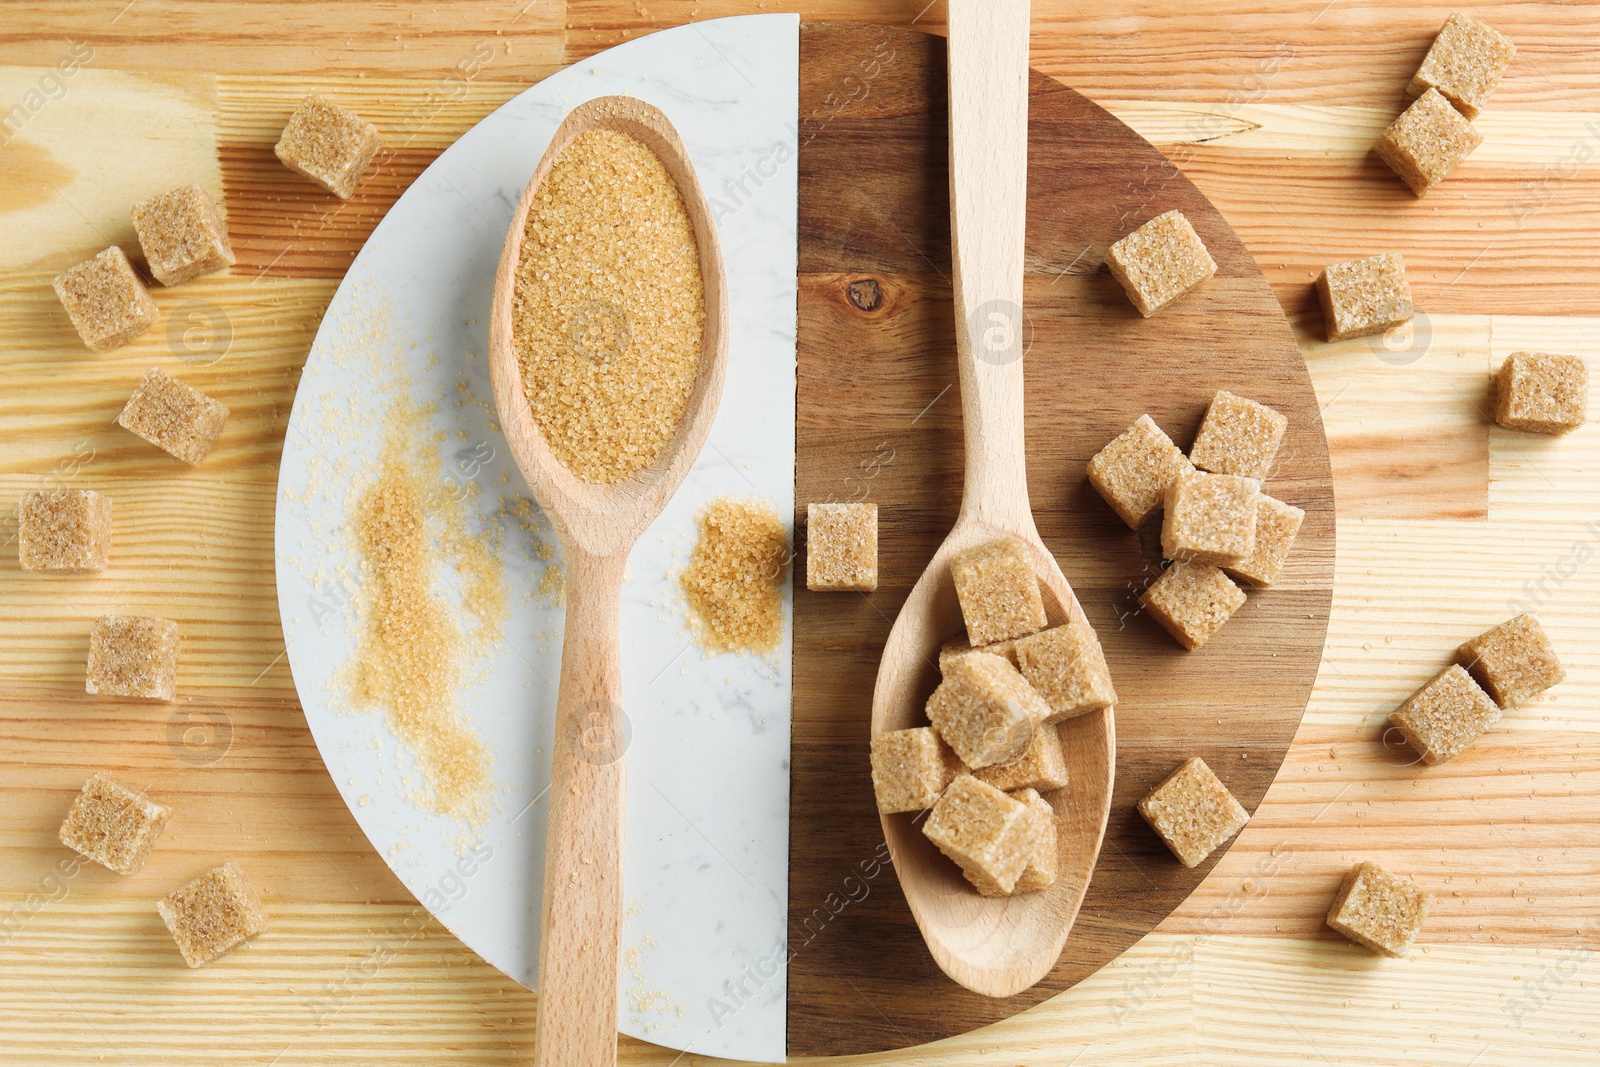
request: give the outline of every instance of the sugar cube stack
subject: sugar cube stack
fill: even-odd
[[[112,499],[94,490],[80,489],[31,490],[23,494],[18,508],[18,540],[19,564],[26,571],[59,574],[88,574],[102,572],[108,564],[112,535]]]
[[[1138,811],[1185,867],[1196,867],[1247,823],[1249,815],[1202,758],[1194,757],[1185,762],[1138,803]]]
[[[116,420],[119,425],[189,465],[198,465],[207,457],[220,434],[230,413],[226,406],[157,368],[150,368]]]
[[[1431,90],[1437,90],[1469,119],[1476,118],[1516,52],[1516,46],[1510,39],[1483,21],[1461,13],[1452,13],[1445,22],[1408,87],[1410,95],[1420,96]]]
[[[91,775],[74,799],[58,832],[60,841],[87,858],[119,874],[130,875],[142,869],[157,839],[168,823],[172,812],[168,807],[151,800],[139,791],[102,772]]]
[[[919,727],[876,734],[871,738],[871,771],[878,808],[884,813],[919,811],[932,807],[940,795],[965,767],[931,727]]]
[[[1254,550],[1245,559],[1222,568],[1229,574],[1257,588],[1268,588],[1277,581],[1305,518],[1304,510],[1262,493],[1259,497],[1256,512]]]
[[[1191,562],[1173,562],[1141,596],[1140,602],[1153,618],[1186,648],[1192,650],[1203,646],[1246,601],[1246,594],[1216,566]]]
[[[131,212],[133,224],[151,273],[165,286],[176,286],[197,277],[227,268],[236,261],[215,201],[197,184],[191,183],[134,205]]]
[[[1422,196],[1438,184],[1483,143],[1483,136],[1435,89],[1429,88],[1381,134],[1375,146],[1375,151],[1417,196]]]
[[[814,591],[875,591],[878,583],[877,542],[877,504],[857,503],[811,503],[807,505],[806,570],[807,588]]]
[[[1167,488],[1161,538],[1163,553],[1169,560],[1225,566],[1240,563],[1254,552],[1256,516],[1261,484],[1255,478],[1196,472],[1180,476]]]
[[[1012,761],[1021,755],[1032,740],[1036,727],[1049,717],[1050,708],[1009,662],[1000,656],[974,654],[956,657],[926,705],[926,713],[932,725],[968,767],[975,769]]]
[[[1045,721],[1054,723],[1114,705],[1117,698],[1103,650],[1093,629],[1087,622],[1073,621],[1015,641],[1015,653],[1021,674],[1050,707],[1050,714]]]
[[[315,182],[342,199],[350,199],[381,144],[378,128],[355,113],[314,92],[306,97],[291,116],[274,148],[275,155],[290,169]]]
[[[924,821],[923,832],[986,895],[1006,895],[1012,892],[1034,853],[1035,829],[1032,810],[1024,803],[970,775],[961,775],[947,788]]]
[[[149,617],[108,615],[100,617],[92,624],[85,678],[85,690],[87,694],[166,701],[175,700],[179,639],[178,625],[171,620]]]
[[[1500,709],[1490,697],[1459,664],[1453,664],[1438,674],[1390,714],[1390,722],[1400,729],[1408,744],[1430,765],[1446,762],[1467,748],[1501,717]]]
[[[1544,353],[1514,352],[1503,362],[1494,379],[1493,421],[1501,427],[1514,430],[1552,434],[1564,433],[1581,427],[1586,420],[1588,375],[1586,362],[1581,357]]]
[[[1397,253],[1383,253],[1369,257],[1330,265],[1318,276],[1316,286],[1323,309],[1328,340],[1332,342],[1382,333],[1412,319],[1414,310],[1402,256]]]
[[[951,570],[969,641],[975,645],[985,645],[1034,633],[1046,626],[1046,617],[1038,582],[1027,548],[1015,537],[1005,537],[957,552],[951,559]]]
[[[978,779],[1007,792],[1026,788],[1046,792],[1067,787],[1069,776],[1064,753],[1055,725],[1046,722],[1037,727],[1028,746],[1018,758],[1006,763],[981,768],[972,772]]]
[[[1565,679],[1565,670],[1547,634],[1534,615],[1521,614],[1461,645],[1456,654],[1456,663],[1467,670],[1489,696],[1502,708],[1512,708]]]
[[[1239,476],[1262,480],[1270,473],[1287,425],[1287,418],[1269,406],[1224,390],[1218,390],[1209,405],[1188,456],[1194,467],[1209,473]]]
[[[237,862],[229,862],[207,872],[157,902],[156,907],[189,968],[199,967],[211,962],[266,930],[269,918],[257,892]]]
[[[1351,940],[1377,954],[1397,959],[1407,954],[1427,916],[1433,897],[1411,880],[1393,874],[1374,862],[1361,862],[1347,873],[1326,917],[1327,925]]]
[[[160,311],[120,246],[111,246],[90,259],[78,264],[54,278],[53,287],[73,326],[86,346],[97,352],[110,351],[125,345],[145,333],[158,319]]]
[[[1168,488],[1180,475],[1194,472],[1194,465],[1146,413],[1092,457],[1087,466],[1088,481],[1129,528],[1138,529],[1163,503]]]
[[[1107,256],[1107,265],[1141,315],[1148,318],[1215,274],[1218,267],[1182,211],[1172,210],[1153,218],[1110,246]]]

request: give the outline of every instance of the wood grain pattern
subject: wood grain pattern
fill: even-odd
[[[1324,663],[1285,765],[1231,850],[1164,923],[1090,978],[1006,1021],[921,1049],[851,1059],[861,1065],[1374,1064],[1417,1061],[1459,1067],[1586,1063],[1595,1042],[1600,851],[1589,829],[1600,806],[1600,535],[1591,527],[1600,493],[1593,428],[1552,442],[1501,432],[1451,409],[1416,368],[1328,350],[1308,293],[1313,270],[1372,225],[1414,236],[1412,276],[1438,329],[1492,363],[1516,346],[1600,355],[1600,232],[1591,165],[1562,177],[1600,105],[1590,5],[1531,2],[1473,8],[1519,42],[1519,56],[1479,123],[1488,141],[1442,192],[1440,215],[1368,216],[1386,175],[1317,156],[1359,159],[1361,133],[1400,108],[1398,89],[1453,4],[1147,0],[1117,7],[1035,0],[1031,62],[1150,134],[1218,205],[1295,319],[1330,433],[1340,546]],[[110,571],[96,579],[40,584],[0,557],[0,1064],[19,1064],[512,1064],[531,1054],[535,1000],[424,917],[343,808],[293,698],[271,587],[271,498],[285,421],[312,332],[363,230],[317,245],[315,187],[284,186],[276,204],[237,184],[225,204],[237,240],[295,214],[294,267],[259,279],[242,270],[155,295],[165,318],[144,341],[104,358],[83,351],[47,290],[50,274],[119,235],[130,199],[192,178],[221,193],[224,155],[260,157],[277,132],[253,113],[313,90],[362,93],[388,138],[419,108],[415,146],[435,153],[490,107],[559,65],[672,23],[751,10],[745,0],[542,0],[502,35],[500,6],[447,2],[359,5],[143,0],[132,6],[24,0],[0,21],[0,110],[14,106],[76,39],[95,41],[96,60],[0,147],[0,374],[0,503],[35,485],[73,478],[115,493],[121,531]],[[840,373],[831,425],[872,447],[821,474],[815,492],[847,499],[875,469],[920,498],[954,485],[959,437],[946,376],[922,365],[922,349],[949,353],[948,288],[906,246],[906,276],[880,271],[887,325],[906,355],[868,373]],[[1506,616],[1513,597],[1535,602],[1569,666],[1569,678],[1446,767],[1409,771],[1381,744],[1381,719],[1463,638]],[[86,616],[172,584],[175,618],[205,635],[181,666],[180,703],[171,709],[116,706],[80,692]],[[109,766],[150,785],[179,811],[161,844],[162,864],[128,880],[89,868],[58,886],[55,825],[86,773]],[[225,858],[238,858],[263,887],[276,924],[271,934],[201,973],[180,969],[149,901]],[[1409,962],[1365,960],[1320,924],[1339,870],[1368,856],[1420,876],[1446,899]],[[234,419],[207,466],[188,472],[108,423],[140,374],[153,363],[193,380],[234,408]],[[1464,247],[1527,183],[1540,206],[1515,262],[1560,287],[1543,292],[1504,268],[1480,285],[1454,282],[1467,263],[1427,253],[1437,238]],[[843,362],[874,325],[847,297],[856,264],[843,255],[801,279]],[[800,0],[806,18],[942,27],[943,6],[922,0]],[[796,720],[843,747],[860,744],[860,722],[832,714],[861,692],[816,671]],[[871,603],[834,597],[841,635],[820,642],[854,677],[872,677]],[[198,367],[182,358],[208,342],[187,309],[174,346],[167,325],[194,294],[227,310],[233,337],[220,363]],[[837,245],[893,238],[870,197],[838,201]],[[481,38],[498,49],[457,100],[447,76]],[[623,1064],[684,1067],[709,1061],[627,1040]],[[868,440],[874,397],[907,393],[893,434]],[[1073,570],[1113,587],[1121,560],[1080,559]],[[1035,464],[1029,482],[1071,500],[1067,476]],[[1283,43],[1296,52],[1265,85],[1249,80]],[[884,560],[908,584],[932,549]],[[1422,461],[1442,468],[1438,507],[1413,471]],[[918,522],[949,523],[954,503],[907,509]],[[1107,277],[1062,278],[1112,305]],[[868,961],[834,981],[842,997],[876,968]],[[1409,391],[1426,396],[1423,425],[1405,423]],[[187,728],[221,712],[231,736]],[[1500,261],[1500,236],[1464,279]],[[1450,518],[1473,493],[1487,512]],[[875,902],[891,872],[862,882]],[[1030,307],[1053,291],[1031,282]]]

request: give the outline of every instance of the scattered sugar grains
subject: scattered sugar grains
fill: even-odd
[[[473,649],[496,641],[510,610],[500,562],[482,541],[467,534],[464,501],[441,476],[436,442],[425,435],[424,411],[399,401],[392,407],[377,480],[366,488],[352,512],[355,540],[361,562],[359,645],[353,659],[345,665],[344,680],[355,708],[384,707],[390,728],[415,757],[427,786],[420,799],[434,810],[461,818],[476,829],[486,820],[490,754],[456,706],[455,693],[462,681],[464,662]],[[453,606],[434,590],[436,578],[459,590],[462,605],[478,624],[469,636]],[[454,581],[443,571],[445,559],[453,560]]]
[[[772,652],[782,639],[782,586],[790,552],[784,526],[773,507],[763,501],[723,498],[712,501],[699,515],[699,537],[678,582],[689,606],[691,629],[697,642],[708,652]]]
[[[558,158],[529,211],[514,285],[513,336],[533,417],[557,458],[578,477],[590,482],[613,483],[649,466],[672,436],[687,407],[696,380],[705,320],[705,301],[697,241],[682,198],[660,159],[640,141],[615,131],[597,130],[581,134]]]

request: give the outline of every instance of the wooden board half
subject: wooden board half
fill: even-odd
[[[1321,658],[1333,581],[1334,519],[1329,456],[1312,381],[1281,308],[1253,259],[1217,210],[1157,150],[1110,114],[1062,84],[1035,72],[1031,81],[1026,305],[1033,339],[1027,357],[1028,478],[1038,525],[1102,638],[1119,692],[1117,779],[1110,823],[1091,887],[1061,962],[1042,983],[1016,998],[987,1000],[947,980],[929,956],[888,863],[866,763],[871,695],[879,654],[899,607],[960,508],[962,449],[951,298],[944,39],[904,29],[810,23],[802,31],[797,527],[807,501],[871,500],[880,506],[880,590],[868,596],[796,592],[790,900],[789,1039],[790,1055],[839,1055],[903,1047],[964,1032],[1016,1013],[1091,975],[1152,929],[1197,886],[1222,852],[1192,871],[1181,866],[1137,816],[1133,804],[1188,756],[1202,755],[1251,811],[1267,792],[1299,724]],[[1128,531],[1086,483],[1085,462],[1112,437],[1147,411],[1185,449],[1217,388],[1257,398],[1289,416],[1289,430],[1266,491],[1308,511],[1284,580],[1248,603],[1202,651],[1187,653],[1139,610],[1137,595],[1160,571],[1156,530]],[[1102,264],[1105,247],[1156,214],[1184,210],[1220,266],[1215,279],[1152,319],[1140,318]]]

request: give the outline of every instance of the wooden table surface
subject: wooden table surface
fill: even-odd
[[[519,1063],[530,1053],[535,1000],[426,919],[350,819],[316,753],[283,661],[272,574],[271,516],[278,457],[300,364],[342,271],[391,200],[464,129],[532,81],[625,39],[678,22],[785,6],[604,0],[341,4],[261,0],[13,3],[0,26],[0,499],[43,484],[111,486],[119,504],[116,567],[101,577],[41,581],[0,563],[0,1063]],[[1302,340],[1330,438],[1339,524],[1335,590],[1323,667],[1294,746],[1250,826],[1200,889],[1149,936],[1096,976],[1009,1021],[923,1049],[851,1062],[937,1064],[1592,1063],[1600,1040],[1600,746],[1600,428],[1553,440],[1490,429],[1483,415],[1488,370],[1514,349],[1600,355],[1600,181],[1590,163],[1600,145],[1594,6],[1526,3],[1474,7],[1522,49],[1478,125],[1486,143],[1442,188],[1418,202],[1368,152],[1450,4],[1350,1],[1095,4],[1036,0],[1032,63],[1104,105],[1161,147],[1223,212],[1262,266]],[[188,179],[224,195],[238,266],[158,297],[164,321],[142,341],[105,357],[79,346],[48,288],[51,275],[111,241],[133,247],[128,205]],[[1381,742],[1386,712],[1438,668],[1458,641],[1527,607],[1537,608],[1570,669],[1567,683],[1513,714],[1451,765],[1422,769]],[[63,876],[55,829],[72,791],[107,760],[187,813],[162,838],[160,867],[126,879],[89,865]],[[221,858],[239,858],[272,886],[273,934],[208,971],[181,969],[148,900]],[[362,196],[343,207],[306,189],[273,160],[270,145],[298,97],[317,87],[335,91],[380,125],[388,148]],[[158,603],[186,632],[178,705],[106,705],[80,691],[87,621],[106,610],[153,611]],[[1331,938],[1320,921],[1342,868],[1365,857],[1417,876],[1440,897],[1412,958],[1379,962]],[[1322,344],[1310,282],[1322,264],[1390,248],[1405,253],[1420,313],[1408,340]],[[182,470],[110,424],[134,377],[156,362],[222,398],[235,412],[217,453],[198,471]],[[799,7],[806,18],[942,26],[942,4],[817,0]],[[626,1041],[624,1063],[665,1065],[698,1059]]]

